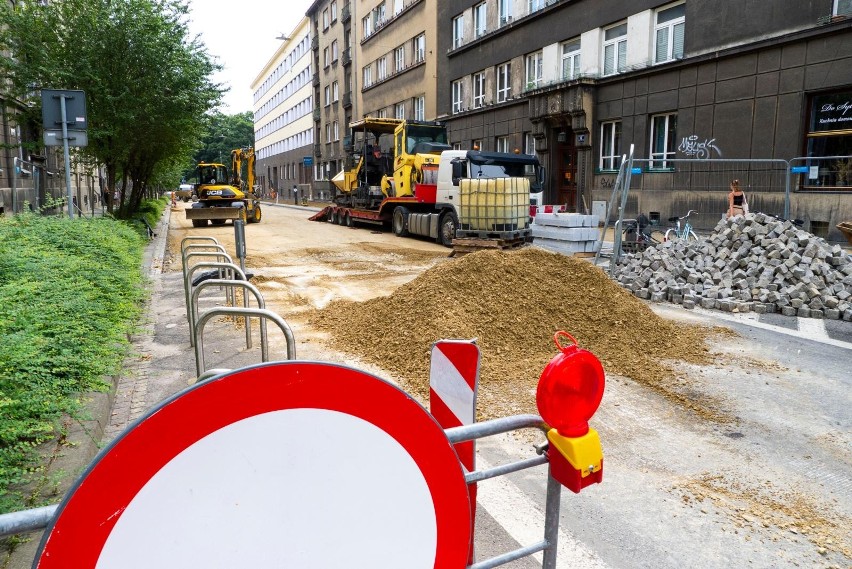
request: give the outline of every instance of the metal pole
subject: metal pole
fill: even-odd
[[[790,202],[791,180],[792,173],[791,172],[791,168],[792,166],[790,162],[785,161],[786,169],[785,201],[784,202],[784,219],[790,219]]]
[[[543,554],[542,569],[556,569],[557,549],[559,525],[561,490],[561,484],[552,477],[549,473],[548,477],[545,518],[545,539],[547,546],[544,550]]]
[[[18,164],[19,160],[18,157],[14,157],[13,160],[12,178],[11,199],[11,207],[13,216],[16,212],[16,203],[17,181],[17,176]]]
[[[66,99],[66,95],[59,95],[61,112],[62,127],[63,147],[65,171],[68,205],[69,218],[74,219],[73,204],[73,199],[71,187],[70,162],[67,122]]]

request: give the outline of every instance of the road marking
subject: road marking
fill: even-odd
[[[806,318],[798,318],[797,321],[799,331],[803,337],[812,340],[821,342],[830,339],[825,328],[824,321],[820,319]]]
[[[519,545],[526,546],[543,541],[545,513],[533,502],[513,483],[505,475],[478,483],[478,502],[503,528]],[[557,569],[564,569],[580,567],[586,569],[607,569],[608,567],[594,552],[560,529],[557,547]],[[477,454],[477,470],[485,470],[492,467],[481,454]],[[532,556],[541,564],[542,554],[538,553]]]

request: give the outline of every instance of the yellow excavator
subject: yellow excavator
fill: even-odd
[[[255,155],[252,147],[231,150],[231,170],[230,175],[226,166],[219,163],[199,163],[196,168],[194,182],[197,199],[190,208],[186,209],[186,215],[194,227],[204,227],[210,222],[214,225],[222,225],[229,219],[234,220],[239,219],[251,223],[260,222],[262,217],[260,202],[254,193],[255,173]],[[247,174],[243,178],[243,165]]]

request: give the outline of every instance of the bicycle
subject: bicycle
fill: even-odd
[[[674,228],[670,228],[665,232],[664,239],[665,241],[682,240],[689,242],[697,242],[699,239],[692,229],[689,218],[693,213],[697,214],[697,210],[689,210],[685,216],[679,217],[676,216],[670,217],[668,221],[676,224]]]
[[[643,251],[648,247],[659,245],[664,241],[664,234],[658,229],[650,229],[651,224],[647,216],[641,214],[634,220],[626,220],[622,233],[622,249],[627,252],[634,252]]]

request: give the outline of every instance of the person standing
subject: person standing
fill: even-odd
[[[740,183],[738,179],[734,179],[730,185],[730,192],[728,196],[729,205],[727,213],[727,218],[729,218],[747,213],[747,203],[745,194],[742,191],[740,187]]]

